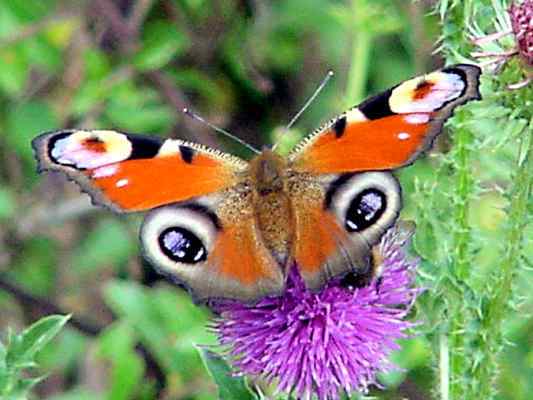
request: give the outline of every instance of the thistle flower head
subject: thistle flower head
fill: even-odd
[[[321,400],[338,398],[341,392],[367,392],[369,385],[378,385],[376,375],[380,372],[386,372],[398,369],[390,360],[391,353],[399,348],[398,339],[406,338],[410,329],[416,324],[405,319],[421,289],[414,287],[416,262],[407,260],[405,250],[410,233],[394,227],[383,237],[378,249],[383,262],[381,275],[365,287],[357,288],[347,286],[341,278],[330,281],[318,294],[307,290],[296,268],[291,271],[284,294],[279,297],[268,297],[253,305],[230,302],[217,303],[214,308],[220,313],[214,324],[220,343],[228,349],[230,360],[237,372],[276,383],[278,392],[293,393],[298,398],[309,399],[315,397]]]
[[[517,43],[519,54],[530,67],[533,67],[533,0],[525,0],[520,3],[512,3],[509,10],[509,14],[510,16],[512,29]]]

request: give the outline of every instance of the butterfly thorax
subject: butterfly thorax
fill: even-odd
[[[254,212],[257,224],[263,240],[267,248],[281,265],[285,265],[288,258],[293,237],[291,204],[287,191],[286,182],[287,164],[285,159],[269,150],[265,150],[250,162],[250,174],[253,184],[253,194],[252,199]]]

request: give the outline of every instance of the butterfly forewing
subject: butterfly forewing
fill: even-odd
[[[33,140],[33,144],[39,163],[39,169],[61,171],[77,182],[91,197],[96,204],[108,206],[115,211],[122,212],[141,211],[215,192],[234,185],[237,181],[238,173],[246,168],[246,163],[238,158],[200,145],[171,139],[163,140],[155,137],[127,134],[115,131],[99,130],[64,130],[44,134]]]
[[[378,170],[392,170],[406,165],[414,161],[420,153],[428,149],[436,135],[440,132],[445,121],[456,107],[470,100],[480,98],[478,89],[480,69],[472,65],[456,65],[422,76],[411,79],[369,99],[333,120],[324,127],[311,135],[299,144],[289,157],[297,170],[321,174]]]

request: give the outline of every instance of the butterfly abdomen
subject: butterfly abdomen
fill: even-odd
[[[269,150],[266,150],[250,162],[250,171],[254,189],[253,194],[253,207],[257,226],[266,247],[280,265],[284,266],[288,259],[291,244],[293,240],[292,216],[289,197],[286,188],[286,161],[280,156]]]

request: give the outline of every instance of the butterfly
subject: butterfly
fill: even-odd
[[[367,100],[333,119],[301,141],[286,158],[267,148],[249,161],[196,143],[130,134],[109,130],[61,130],[42,134],[32,141],[40,170],[60,171],[79,184],[91,197],[95,204],[105,206],[118,213],[149,211],[139,232],[144,256],[161,272],[188,288],[196,300],[203,302],[220,298],[254,302],[265,296],[282,293],[289,270],[295,265],[309,290],[318,290],[332,278],[350,274],[365,277],[372,269],[372,248],[395,222],[402,207],[401,188],[392,171],[410,164],[429,148],[456,107],[470,100],[479,99],[479,68],[473,65],[459,64],[408,80]]]

